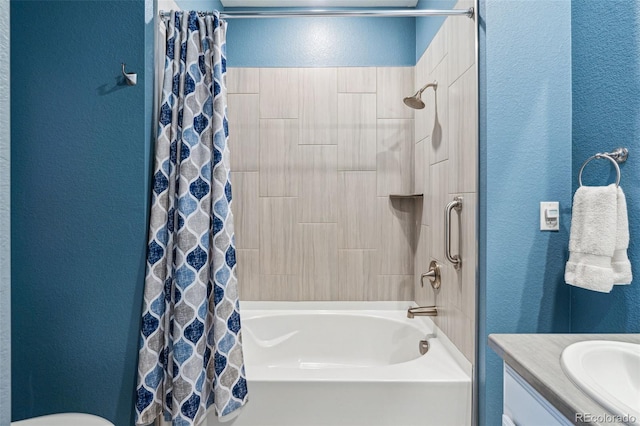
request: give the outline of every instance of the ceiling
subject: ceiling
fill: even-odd
[[[415,7],[418,0],[221,0],[222,5],[226,8],[229,7],[253,7],[257,8],[266,7],[320,7],[324,8],[335,7],[364,7],[368,8],[379,7]]]

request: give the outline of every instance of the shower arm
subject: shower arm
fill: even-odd
[[[418,91],[417,94],[419,97],[423,92],[423,91],[430,87],[433,87],[435,91],[437,89],[438,83],[436,82],[432,82],[434,83],[429,83],[427,84]]]

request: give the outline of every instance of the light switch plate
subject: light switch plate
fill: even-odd
[[[559,223],[560,219],[559,202],[540,202],[540,231],[559,231]]]

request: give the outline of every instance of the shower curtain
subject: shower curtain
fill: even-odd
[[[166,53],[155,155],[150,222],[136,394],[136,425],[150,424],[161,414],[175,426],[195,425],[205,418],[206,409],[212,405],[219,417],[231,416],[248,401],[242,350],[236,276],[233,217],[230,208],[231,202],[225,74],[226,70],[225,46],[226,26],[217,13],[204,16],[195,12],[172,12],[166,23]]]

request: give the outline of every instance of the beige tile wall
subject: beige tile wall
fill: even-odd
[[[475,26],[473,20],[448,18],[416,66],[415,75],[415,86],[420,87],[429,82],[438,81],[437,91],[427,89],[423,98],[427,107],[415,113],[415,136],[414,189],[425,192],[421,224],[415,259],[415,301],[421,305],[438,305],[438,316],[433,319],[470,361],[474,363],[475,343],[477,245],[476,241],[478,152],[477,130],[477,81],[475,61]],[[452,252],[461,254],[463,267],[459,272],[446,260],[444,250],[444,207],[456,196],[463,196],[463,210],[452,218]],[[430,260],[435,260],[442,265],[442,287],[435,292],[428,283],[422,288],[419,279],[421,273],[427,271]],[[473,7],[473,1],[460,0],[456,8]]]
[[[417,217],[413,200],[389,200],[389,193],[408,193],[413,190],[414,136],[413,110],[405,107],[401,99],[414,93],[414,68],[372,68],[229,68],[227,75],[229,126],[236,239],[240,293],[242,300],[414,300],[414,256],[421,213]]]
[[[475,24],[472,20],[449,17],[415,67],[363,68],[230,68],[227,74],[229,127],[239,283],[242,300],[414,300],[420,305],[438,305],[439,315],[434,320],[471,362],[475,362],[477,160],[477,82],[475,58]],[[456,272],[444,255],[444,207],[455,196],[463,196],[463,210],[453,218],[453,251],[461,255],[464,267]],[[420,285],[420,275],[433,259],[442,265],[442,288],[437,291]],[[425,109],[415,111],[404,106],[402,99],[433,80],[439,88],[424,91]],[[425,193],[422,199],[389,199],[389,193]],[[460,0],[456,8],[472,7],[474,1]]]

